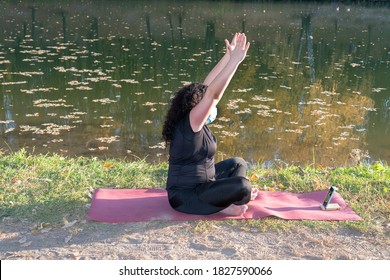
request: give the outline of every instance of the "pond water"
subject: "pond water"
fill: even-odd
[[[218,119],[210,126],[218,140],[218,160],[232,156],[241,156],[252,162],[271,163],[276,160],[297,164],[319,164],[326,166],[350,164],[351,156],[390,162],[390,8],[386,6],[298,3],[287,4],[238,1],[159,1],[50,1],[0,1],[0,148],[3,152],[16,151],[22,148],[36,152],[54,152],[71,156],[117,157],[162,162],[167,161],[167,152],[161,137],[161,129],[172,93],[185,83],[193,81],[202,81],[224,52],[224,38],[231,39],[234,32],[245,32],[251,43],[248,56],[237,72],[218,107]]]

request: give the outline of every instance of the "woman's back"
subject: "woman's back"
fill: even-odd
[[[183,188],[192,188],[198,184],[213,180],[215,176],[214,159],[214,155],[216,151],[216,141],[214,136],[206,125],[198,132],[194,133],[191,128],[189,121],[189,114],[184,119],[180,121],[176,126],[173,139],[170,144],[169,170],[168,173],[167,189],[172,187]]]

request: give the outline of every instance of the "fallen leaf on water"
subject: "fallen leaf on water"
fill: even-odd
[[[301,134],[304,132],[300,129],[296,129],[294,130],[290,129],[286,129],[285,132],[290,132],[300,134]]]
[[[26,117],[39,117],[39,113],[35,113],[33,114],[26,114]]]
[[[165,142],[159,142],[161,143],[157,143],[157,144],[153,146],[149,146],[149,148],[154,149],[158,148],[163,149],[167,148],[166,147]]]
[[[258,95],[254,95],[256,96],[252,97],[253,102],[254,101],[258,101],[267,102],[273,101],[276,99],[265,97],[260,95],[260,96]]]
[[[110,143],[119,141],[119,136],[114,136],[110,137],[102,137],[95,139],[103,143]]]
[[[250,108],[245,108],[244,110],[236,111],[235,114],[250,114],[252,112]]]
[[[112,100],[108,98],[102,98],[104,99],[99,99],[91,100],[96,103],[106,104],[118,102],[116,100]]]
[[[119,80],[122,82],[134,84],[138,84],[139,82],[133,79],[121,79],[123,80]]]
[[[372,91],[376,93],[380,92],[384,90],[386,90],[386,88],[373,88]]]
[[[240,134],[238,132],[234,132],[222,131],[221,133],[226,136],[229,136],[234,137]]]
[[[232,91],[234,92],[245,93],[249,91],[252,91],[254,89],[252,88],[245,88],[243,89],[237,89]]]
[[[2,85],[9,85],[24,84],[28,82],[26,81],[21,81],[17,82],[4,82],[0,83]]]
[[[76,89],[81,90],[93,90],[93,88],[85,86],[78,86],[80,87],[76,87]]]

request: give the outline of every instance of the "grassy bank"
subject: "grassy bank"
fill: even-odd
[[[102,160],[94,158],[70,158],[55,154],[45,155],[29,155],[23,151],[7,155],[0,155],[0,220],[6,219],[21,220],[41,223],[60,224],[64,219],[84,221],[90,203],[93,190],[97,188],[164,188],[167,170],[167,164],[150,164],[144,161],[127,162],[120,160]],[[383,232],[389,225],[390,167],[386,164],[377,163],[352,167],[326,168],[301,167],[285,165],[268,168],[253,165],[248,175],[254,185],[262,190],[277,191],[306,192],[326,189],[330,185],[338,186],[340,193],[350,206],[364,219],[360,222],[337,222],[333,223],[325,222],[287,221],[275,219],[250,220],[230,223],[240,223],[240,228],[267,228],[271,227],[277,229],[299,225],[303,225],[317,228],[340,227],[338,226],[351,227],[364,231]],[[199,223],[200,227],[206,227],[208,223]]]

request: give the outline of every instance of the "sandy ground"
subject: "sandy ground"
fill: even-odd
[[[71,221],[61,226],[54,227],[17,222],[5,218],[0,225],[0,260],[9,259],[30,260],[34,259],[55,260],[73,259],[80,260],[159,260],[209,260],[254,260],[261,259],[265,260],[316,259],[341,259],[386,260],[390,259],[390,241],[388,236],[375,236],[341,229],[331,233],[319,233],[308,227],[296,227],[288,232],[277,232],[273,230],[262,232],[255,228],[243,227],[241,222],[231,224],[224,222],[201,223],[197,222],[165,222],[159,221],[121,224],[87,223],[83,221]]]

